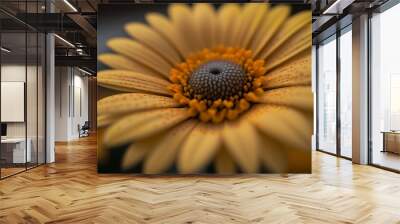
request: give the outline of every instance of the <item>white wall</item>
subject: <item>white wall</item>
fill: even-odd
[[[6,108],[3,110],[1,110],[1,122],[24,122],[25,94],[25,82],[7,82],[1,81],[1,108]]]
[[[50,33],[46,35],[46,75],[45,79],[46,85],[46,143],[46,163],[55,162],[55,88],[55,41],[54,34]],[[50,12],[54,11],[54,7],[53,4],[50,4],[50,1],[46,1],[46,6]]]
[[[14,64],[11,64],[7,65],[2,65],[1,68],[1,81],[16,81],[25,82],[25,75],[26,73],[25,68],[25,64],[23,65]],[[23,122],[10,122],[12,123],[7,123],[7,137],[25,137],[25,123]],[[2,108],[0,109],[4,110],[7,108]],[[30,68],[28,67],[28,69],[32,69]]]
[[[83,125],[88,119],[88,78],[81,72],[78,69],[70,67],[56,67],[56,80],[55,87],[56,85],[55,98],[55,141],[67,141],[77,139],[79,136],[78,129],[78,125]]]
[[[68,110],[69,106],[68,104],[69,96],[68,97],[69,80],[70,78],[68,74],[69,69],[66,67],[56,67],[55,70],[55,141],[68,141],[68,120],[69,114]]]
[[[72,116],[71,125],[72,129],[71,131],[71,135],[75,137],[78,137],[79,133],[78,132],[78,127],[77,129],[78,124],[82,126],[86,120],[87,122],[88,120],[88,78],[80,75],[83,73],[79,73],[79,75],[74,74],[74,80],[73,84],[74,88],[72,99],[75,101],[72,103],[74,106],[72,109]]]
[[[27,69],[28,74],[32,74],[34,72],[36,75],[36,67],[30,66],[25,67],[25,63],[24,65],[15,64],[1,65],[1,81],[5,81],[9,82],[14,81],[22,82],[26,82],[25,78],[26,74],[26,70],[24,69]],[[7,122],[7,136],[10,137],[25,137],[25,122]],[[28,97],[32,96],[36,97],[36,92],[34,93],[27,93]],[[1,108],[2,110],[6,110],[8,108]],[[34,120],[28,118],[28,121]]]
[[[26,86],[26,107],[24,103],[21,113],[26,113],[26,120],[21,122],[6,122],[7,126],[7,137],[14,138],[24,138],[26,135],[29,140],[30,147],[32,151],[32,161],[36,163],[36,158],[39,158],[39,163],[43,163],[44,159],[45,141],[44,137],[45,133],[44,127],[45,123],[44,116],[44,84],[43,80],[44,76],[41,66],[34,66],[22,64],[3,64],[1,67],[1,82],[24,82]],[[12,108],[2,107],[1,110],[12,110]],[[36,155],[38,151],[39,156]],[[8,97],[3,95],[2,97]]]
[[[10,64],[8,65],[2,65],[1,68],[1,81],[18,81],[25,82],[25,64],[23,65],[14,64]],[[28,66],[28,70],[33,68],[30,66]]]

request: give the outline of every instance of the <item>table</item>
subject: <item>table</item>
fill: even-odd
[[[25,142],[25,138],[8,138],[8,137],[4,139],[1,139],[2,151],[2,156],[4,159],[3,152],[8,152],[6,151],[12,152],[12,161],[10,157],[9,159],[10,161],[7,162],[14,163],[22,163],[31,162],[31,148],[32,142],[30,138],[27,138]],[[26,153],[25,150],[25,145],[26,141],[28,143],[26,149]]]
[[[381,132],[383,135],[383,151],[381,152],[390,152],[400,154],[400,131],[383,131]]]

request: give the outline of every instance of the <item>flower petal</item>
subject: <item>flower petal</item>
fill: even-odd
[[[237,15],[241,14],[240,13],[241,8],[240,8],[239,4],[229,3],[227,3],[222,5],[220,9],[218,11],[218,21],[219,27],[217,31],[218,44],[222,44],[225,46],[230,46],[233,42],[233,37],[232,32],[234,28],[234,26],[237,22],[239,18]]]
[[[255,173],[259,171],[259,151],[261,147],[261,143],[258,134],[252,124],[244,120],[239,120],[241,121],[235,122],[225,123],[222,134],[225,146],[230,153],[241,168],[243,172],[250,173]]]
[[[164,38],[153,29],[141,23],[128,23],[125,27],[126,32],[150,49],[157,53],[161,56],[173,66],[174,66],[181,61],[179,54],[171,44]]]
[[[311,57],[306,56],[299,59],[291,60],[280,66],[274,70],[266,74],[266,75],[263,79],[263,87],[268,89],[285,87],[303,85],[311,85]]]
[[[98,72],[97,77],[98,84],[101,86],[113,89],[122,91],[135,92],[149,92],[159,94],[168,95],[172,94],[165,88],[169,83],[165,80],[159,78],[153,77],[139,73],[123,70],[105,70]]]
[[[98,127],[96,132],[97,136],[97,157],[98,163],[102,165],[107,163],[108,162],[110,157],[109,156],[109,151],[104,149],[103,139],[104,137],[104,128]]]
[[[181,59],[183,59],[188,56],[191,52],[189,48],[186,44],[184,37],[183,37],[172,23],[164,16],[158,13],[149,13],[145,16],[147,21],[151,26],[151,27],[163,36],[178,51],[181,57]]]
[[[97,119],[97,127],[104,127],[109,125],[114,122],[119,118],[115,116],[103,115],[98,114]]]
[[[258,104],[258,105],[253,106],[249,112],[245,114],[243,119],[247,120],[257,127],[262,133],[281,144],[290,146],[295,147],[303,146],[305,141],[304,137],[302,136],[295,130],[292,127],[288,122],[288,118],[283,115],[285,110],[291,110],[290,108],[286,107],[279,106]]]
[[[168,8],[168,13],[172,21],[172,23],[175,28],[184,39],[188,48],[192,53],[201,50],[201,40],[202,36],[198,36],[196,30],[194,20],[193,13],[189,6],[185,4],[171,4]]]
[[[304,138],[304,145],[298,145],[297,149],[309,151],[311,148],[311,143],[313,131],[313,118],[312,113],[305,113],[298,110],[286,110],[281,114],[285,116],[288,123],[294,130],[298,132],[301,137]]]
[[[178,168],[181,173],[195,173],[200,171],[211,161],[213,157],[216,153],[219,148],[221,143],[220,130],[217,125],[201,123],[194,128],[187,138],[183,144],[180,152],[178,158]]]
[[[135,112],[148,109],[153,109],[174,107],[178,107],[180,104],[173,99],[169,97],[160,96],[147,94],[137,93],[126,93],[124,94],[119,94],[107,97],[104,98],[98,101],[97,106],[99,115],[115,115],[122,114],[130,112]]]
[[[233,174],[237,171],[236,170],[235,164],[233,159],[226,149],[223,149],[219,150],[216,156],[215,163],[215,168],[218,174]]]
[[[295,59],[300,58],[306,55],[310,56],[311,58],[311,37],[308,38],[300,42],[294,46],[291,46],[290,49],[286,49],[285,51],[280,51],[276,53],[280,55],[278,55],[274,56],[274,60],[269,61],[271,63],[266,65],[266,67],[265,71],[268,72],[274,69],[292,59]]]
[[[127,70],[157,77],[159,78],[161,76],[156,72],[146,67],[122,55],[110,53],[102,53],[104,54],[100,54],[98,58],[100,62],[110,67],[111,68],[119,70]]]
[[[260,26],[258,31],[256,32],[250,47],[253,51],[253,55],[257,58],[259,53],[266,47],[269,47],[268,43],[271,39],[276,33],[281,26],[289,15],[290,11],[290,7],[285,5],[279,5],[272,8],[267,14],[265,19]]]
[[[193,9],[194,19],[194,23],[196,26],[196,36],[201,37],[199,40],[200,48],[210,48],[215,46],[216,44],[216,40],[217,24],[215,20],[216,18],[216,14],[213,7],[209,4],[205,3],[200,3],[198,4],[194,4]]]
[[[188,120],[183,123],[178,125],[164,135],[154,149],[148,156],[145,161],[144,164],[143,172],[147,174],[153,174],[162,173],[168,170],[174,163],[178,155],[181,145],[185,138],[195,126],[198,122],[194,120]]]
[[[181,122],[189,118],[189,114],[186,109],[182,108],[166,108],[164,109],[159,109],[147,111],[139,112],[126,116],[113,124],[108,128],[105,134],[105,144],[111,147],[120,145],[150,137],[151,136],[172,127]]]
[[[260,150],[260,154],[261,162],[262,160],[264,166],[270,170],[275,173],[281,173],[288,172],[288,159],[286,153],[286,151],[282,149],[282,146],[275,141],[270,138],[266,136],[262,136],[264,137],[261,137],[262,141],[262,149]]]
[[[168,79],[169,77],[169,72],[172,67],[168,62],[159,55],[148,48],[142,44],[128,38],[112,38],[107,42],[107,46],[114,51],[127,57],[145,66],[149,69],[151,69],[157,72],[162,76]]]
[[[268,48],[265,48],[260,57],[266,59],[275,51],[281,46],[285,44],[286,46],[285,42],[292,37],[298,35],[297,32],[303,28],[306,27],[310,27],[311,25],[311,11],[307,10],[296,14],[288,19],[280,29],[280,31],[276,34],[268,45]],[[312,36],[311,35],[311,30],[308,30],[308,35]]]
[[[245,48],[249,48],[250,42],[255,34],[255,33],[259,31],[260,25],[263,20],[265,17],[269,8],[267,4],[263,3],[247,3],[249,4],[245,4],[242,11],[241,20],[240,26],[241,26],[239,33],[239,38],[237,43],[239,47]]]
[[[266,60],[268,62],[266,65],[266,71],[269,71],[277,67],[291,59],[303,53],[303,54],[308,55],[311,59],[311,45],[312,41],[311,32],[310,30],[305,33],[303,33],[304,35],[298,34],[300,35],[296,35],[287,42],[276,51],[269,56]]]
[[[136,142],[130,145],[123,156],[121,167],[123,170],[127,170],[137,165],[143,160],[145,156],[151,152],[157,142],[157,140],[153,138],[149,139],[147,139],[143,141]]]
[[[289,106],[308,111],[313,111],[313,95],[311,90],[311,86],[295,86],[293,87],[288,87],[269,90],[264,93],[258,100],[258,102],[269,104]]]

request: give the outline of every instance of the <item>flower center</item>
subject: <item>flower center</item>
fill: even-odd
[[[193,90],[194,96],[203,96],[208,100],[216,100],[220,99],[224,100],[236,95],[241,96],[242,94],[243,87],[246,81],[246,74],[243,68],[238,64],[228,61],[218,60],[214,60],[206,63],[198,67],[191,75],[188,82],[189,86]]]
[[[251,56],[251,51],[238,48],[227,48],[222,46],[211,49],[205,49],[188,57],[185,62],[179,64],[170,71],[170,79],[173,83],[168,88],[173,94],[174,99],[180,103],[189,107],[189,113],[194,117],[198,117],[201,121],[206,122],[211,121],[215,123],[221,122],[225,119],[233,120],[250,107],[251,103],[257,103],[257,97],[263,94],[262,83],[265,70],[263,60],[253,60]]]

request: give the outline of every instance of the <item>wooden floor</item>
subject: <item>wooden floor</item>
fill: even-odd
[[[37,164],[32,164],[27,163],[27,167],[25,167],[25,164],[18,164],[18,167],[5,167],[0,168],[1,170],[1,178],[4,178],[9,176],[14,175],[18,173],[26,171],[28,169],[36,168]]]
[[[0,168],[1,169],[1,173],[2,177],[1,175],[2,178],[5,177],[21,172],[25,171],[27,169],[24,167],[22,168],[18,167],[16,168],[12,167],[9,167],[5,168]]]
[[[374,223],[400,223],[400,175],[368,166],[351,165],[351,162],[318,152],[313,152],[313,175],[291,175],[284,177],[277,175],[268,175],[215,178],[199,177],[181,178],[173,177],[155,178],[137,177],[125,175],[97,175],[96,170],[96,144],[94,138],[86,138],[85,140],[57,146],[57,163],[40,167],[0,181],[0,223],[146,223]]]

